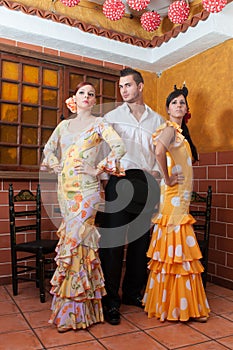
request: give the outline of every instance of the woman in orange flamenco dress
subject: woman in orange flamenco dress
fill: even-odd
[[[56,325],[59,332],[65,332],[72,329],[85,329],[93,324],[104,321],[101,298],[106,294],[104,286],[104,279],[98,254],[98,244],[100,236],[98,231],[94,224],[95,217],[100,201],[100,185],[99,176],[103,171],[119,176],[123,176],[125,172],[120,169],[120,160],[125,152],[124,144],[119,136],[103,118],[92,115],[91,111],[96,101],[94,87],[91,83],[83,82],[78,85],[74,96],[66,101],[69,109],[76,114],[75,118],[64,120],[57,126],[44,148],[42,167],[46,167],[58,175],[58,199],[62,217],[62,222],[57,233],[59,239],[56,249],[57,254],[55,258],[57,267],[51,281],[51,294],[53,295],[52,312],[49,322]],[[99,146],[103,141],[107,142],[111,150],[107,157],[96,165]]]
[[[192,186],[192,158],[197,161],[197,154],[196,149],[191,140],[185,121],[188,111],[187,97],[188,91],[185,86],[181,89],[176,89],[167,97],[166,104],[169,120],[155,131],[153,135],[153,140],[156,146],[156,158],[162,172],[160,207],[158,213],[153,220],[154,228],[147,256],[151,259],[148,265],[150,272],[143,300],[148,318],[156,317],[161,321],[184,321],[192,320],[200,322],[206,322],[210,311],[201,276],[203,269],[200,259],[202,257],[192,225],[196,221],[189,213],[189,209]]]

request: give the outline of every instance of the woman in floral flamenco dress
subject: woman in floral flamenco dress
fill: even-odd
[[[148,266],[150,272],[143,300],[149,318],[155,317],[163,321],[185,321],[192,320],[200,322],[206,322],[210,311],[202,281],[201,275],[203,267],[199,260],[202,257],[192,225],[196,221],[189,213],[189,209],[192,186],[192,158],[197,161],[197,155],[195,147],[192,142],[185,121],[188,114],[187,96],[188,91],[185,86],[181,89],[176,89],[167,97],[166,104],[169,120],[155,131],[153,135],[153,140],[156,146],[156,158],[163,174],[163,179],[161,183],[161,195],[159,212],[153,220],[154,227],[150,245],[147,255],[150,259]]]
[[[58,174],[58,197],[62,218],[62,222],[57,233],[59,239],[56,249],[57,254],[55,259],[57,267],[51,281],[51,292],[53,296],[52,307],[52,312],[49,322],[55,324],[59,332],[63,332],[73,329],[84,329],[95,323],[104,321],[101,299],[105,292],[103,275],[98,254],[98,243],[100,235],[94,224],[95,217],[100,201],[100,186],[99,175],[103,172],[108,172],[120,176],[125,174],[120,168],[120,159],[125,153],[124,144],[116,132],[102,118],[98,118],[92,115],[91,111],[96,100],[94,87],[91,83],[83,82],[78,85],[74,96],[66,101],[71,111],[77,113],[75,118],[62,121],[56,128],[45,146],[42,167],[46,167]],[[112,148],[107,157],[96,165],[96,159],[100,143],[104,141]]]

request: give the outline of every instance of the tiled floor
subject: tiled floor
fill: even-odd
[[[207,323],[203,324],[192,322],[185,323],[161,322],[156,319],[148,319],[144,311],[136,307],[123,305],[121,309],[122,319],[120,326],[112,326],[107,323],[95,325],[86,330],[72,331],[63,334],[59,334],[54,326],[47,323],[50,313],[51,298],[48,293],[46,303],[42,304],[39,301],[38,292],[30,282],[20,284],[19,296],[13,297],[11,286],[0,286],[0,350],[26,350],[43,349],[66,350],[85,350],[89,349],[98,350],[156,350],[171,349],[194,350],[214,350],[233,349],[233,291],[213,284],[207,284],[207,294],[211,310],[211,315]]]

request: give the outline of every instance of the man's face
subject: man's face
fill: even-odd
[[[143,84],[141,83],[140,83],[137,85],[133,77],[133,75],[128,75],[130,76],[120,77],[119,84],[120,93],[124,102],[132,103],[135,102],[139,101],[141,99],[142,95]]]

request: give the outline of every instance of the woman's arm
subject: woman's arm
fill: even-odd
[[[78,160],[75,169],[80,173],[85,173],[94,176],[98,176],[104,172],[113,174],[117,176],[125,176],[124,170],[120,167],[120,160],[126,152],[125,147],[123,142],[119,136],[109,124],[105,122],[101,122],[98,126],[98,133],[101,139],[102,139],[108,144],[110,148],[110,152],[108,154],[104,159],[100,161],[96,167],[91,166],[86,160]]]
[[[51,170],[56,173],[60,172],[60,158],[61,154],[60,145],[60,140],[61,124],[64,122],[61,122],[55,129],[44,147],[43,154],[43,156],[41,164],[41,169],[46,168],[49,170]]]
[[[156,159],[158,163],[163,174],[164,180],[167,186],[173,186],[178,183],[182,183],[184,179],[183,174],[177,172],[173,174],[169,175],[168,170],[166,153],[175,138],[175,131],[173,127],[169,126],[162,131],[157,140],[156,149],[155,151]]]
[[[125,176],[124,169],[121,168],[120,164],[120,160],[124,155],[126,152],[125,146],[121,138],[120,137],[110,124],[103,122],[104,123],[100,123],[99,127],[100,135],[103,139],[109,146],[111,150],[110,151],[106,157],[101,161],[98,163],[97,167],[101,172],[105,172],[113,174],[117,176]]]

